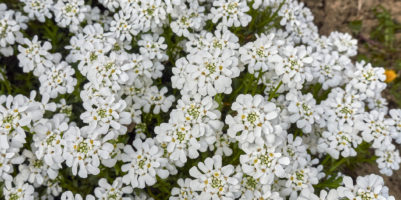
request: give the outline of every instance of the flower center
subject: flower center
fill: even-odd
[[[85,142],[83,141],[79,143],[77,148],[77,152],[81,153],[85,153],[85,154],[89,152],[89,145]]]
[[[251,122],[252,124],[255,123],[256,119],[257,121],[259,117],[255,112],[250,112],[252,113],[248,114],[247,119],[247,121]]]
[[[208,70],[210,74],[214,74],[212,73],[216,72],[216,65],[213,63],[207,63],[206,66],[207,71]]]
[[[200,113],[198,109],[199,108],[194,107],[196,106],[191,105],[191,106],[192,107],[187,110],[188,114],[194,118],[195,119],[197,119],[199,117]]]
[[[214,176],[212,176],[211,186],[214,188],[222,187],[223,185],[222,186],[222,181],[218,178]]]

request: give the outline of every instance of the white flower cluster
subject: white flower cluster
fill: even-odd
[[[64,199],[68,200],[91,199],[214,199],[271,199],[278,200],[393,199],[380,176],[372,175],[357,178],[355,186],[350,177],[332,172],[337,169],[327,169],[327,160],[335,161],[357,156],[359,146],[366,144],[374,149],[377,163],[381,173],[389,176],[400,167],[401,158],[395,145],[401,143],[401,109],[388,110],[386,101],[380,94],[386,88],[384,69],[362,62],[353,63],[350,58],[357,53],[357,42],[348,34],[334,32],[327,37],[319,35],[310,10],[295,0],[145,0],[98,0],[89,5],[83,0],[21,0],[21,11],[14,11],[0,3],[0,58],[13,56],[14,52],[23,73],[33,74],[39,81],[39,96],[32,90],[29,98],[21,94],[0,95],[0,182],[4,182],[3,195],[5,199]],[[56,40],[47,41],[39,33],[29,38],[28,20],[38,20],[42,26],[55,26],[64,36],[68,32],[67,45],[59,48]],[[321,182],[341,177],[344,182],[335,188],[325,189],[316,196],[314,187]],[[263,27],[256,23],[260,13]]]

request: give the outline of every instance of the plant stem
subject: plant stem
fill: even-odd
[[[270,92],[268,101],[271,101],[272,97],[273,99],[274,97],[276,94],[276,93],[283,83],[281,80],[280,82],[273,91],[274,92]]]

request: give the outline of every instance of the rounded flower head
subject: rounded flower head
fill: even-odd
[[[245,155],[240,155],[240,161],[242,168],[243,172],[248,175],[259,181],[260,183],[265,184],[269,184],[273,183],[275,176],[280,177],[284,177],[285,175],[284,166],[290,164],[289,158],[282,156],[282,154],[278,152],[275,147],[263,145],[262,147],[258,147],[248,148],[244,149]]]
[[[139,138],[133,141],[133,146],[135,150],[129,145],[124,146],[124,153],[122,156],[122,160],[125,164],[122,165],[121,170],[124,172],[129,172],[123,176],[122,181],[126,184],[130,184],[134,188],[143,188],[146,186],[150,186],[156,183],[156,175],[162,178],[165,178],[169,175],[168,170],[162,169],[167,163],[167,159],[162,157],[163,155],[163,150],[154,143],[153,139],[148,138],[144,142]]]
[[[11,147],[14,148],[20,148],[25,142],[26,144],[25,137],[26,137],[24,128],[28,128],[28,131],[31,127],[31,124],[40,120],[43,116],[44,110],[39,102],[32,101],[26,97],[22,95],[18,95],[14,97],[10,95],[8,96],[2,95],[0,98],[0,150],[5,150]]]
[[[197,93],[201,94],[203,97],[208,95],[213,96],[217,94],[222,93],[228,94],[232,92],[232,86],[231,88],[232,79],[239,76],[240,71],[238,67],[238,60],[227,51],[220,51],[218,50],[212,54],[205,52],[199,52],[194,55],[190,54],[185,58],[181,58],[177,60],[175,69],[173,67],[172,86],[181,90],[181,94],[189,94],[193,95]]]
[[[46,17],[47,18],[51,18],[52,16],[50,9],[51,9],[53,5],[53,1],[51,0],[22,0],[23,3],[25,3],[24,10],[28,15],[31,19],[36,18],[41,22],[45,22]]]
[[[312,126],[315,122],[320,119],[319,113],[323,113],[321,112],[320,107],[316,107],[316,101],[313,97],[311,93],[304,95],[299,91],[291,90],[286,96],[287,101],[289,101],[288,110],[290,116],[290,120],[292,123],[296,123],[297,127],[301,129],[305,133],[310,133],[312,130]]]
[[[319,138],[318,145],[318,151],[321,152],[328,153],[332,157],[339,160],[339,156],[345,157],[356,156],[357,152],[355,150],[360,143],[362,143],[362,138],[358,135],[358,130],[349,125],[339,125],[329,128],[328,131],[324,131],[321,138]]]
[[[86,178],[90,174],[97,175],[100,171],[99,167],[100,163],[100,158],[104,159],[108,159],[110,157],[110,153],[113,149],[113,146],[109,143],[105,143],[101,141],[94,139],[86,138],[81,135],[81,131],[77,126],[72,126],[64,135],[64,149],[63,156],[66,161],[67,166],[72,168],[72,174],[77,175],[82,178]]]
[[[168,199],[172,200],[191,199],[195,199],[199,198],[199,194],[194,190],[192,189],[190,185],[192,180],[188,178],[186,179],[178,179],[177,183],[179,187],[180,188],[174,187],[171,191],[171,197]]]
[[[379,94],[385,89],[386,85],[387,84],[383,82],[386,80],[385,72],[383,68],[376,67],[372,67],[370,63],[366,64],[363,60],[362,62],[356,63],[354,73],[350,72],[351,81],[347,84],[346,88],[351,88],[357,90],[360,94],[362,99],[369,97],[374,97]]]
[[[127,128],[123,125],[128,125],[131,121],[130,114],[124,111],[126,104],[124,100],[116,101],[114,96],[110,96],[106,99],[100,98],[93,99],[96,101],[90,102],[85,102],[84,107],[88,110],[80,115],[83,122],[89,125],[84,127],[86,132],[91,134],[91,138],[92,137],[96,138],[99,134],[105,134],[112,130],[120,134],[125,134]]]
[[[209,14],[209,18],[212,19],[212,23],[216,23],[221,19],[220,25],[229,27],[233,26],[237,27],[241,26],[245,27],[252,19],[252,17],[245,13],[249,11],[246,0],[218,0],[213,2],[213,6],[211,9],[211,13]]]
[[[357,177],[356,184],[355,186],[351,177],[345,176],[343,179],[344,187],[340,187],[336,190],[338,190],[339,197],[344,198],[361,200],[366,199],[390,200],[394,200],[394,196],[389,196],[387,187],[384,184],[383,178],[374,174],[369,175]]]
[[[393,174],[393,170],[398,170],[400,166],[399,166],[401,162],[401,158],[399,152],[393,144],[391,144],[385,143],[381,148],[377,149],[376,148],[375,155],[379,157],[376,160],[377,163],[380,170],[380,173],[390,176]]]
[[[239,49],[239,53],[241,54],[241,60],[244,64],[248,64],[248,72],[253,73],[260,71],[265,72],[271,68],[271,66],[274,66],[274,63],[280,62],[282,58],[278,54],[277,43],[281,43],[274,40],[275,34],[271,33],[268,35],[261,34],[254,42],[249,42]]]
[[[94,193],[97,199],[102,200],[115,199],[128,200],[132,199],[124,195],[127,194],[132,193],[133,189],[131,187],[127,186],[123,187],[122,177],[118,177],[114,180],[112,185],[109,184],[105,178],[103,178],[99,180],[99,187],[95,188]]]
[[[49,67],[39,78],[40,83],[41,81],[41,86],[39,90],[41,94],[49,94],[50,98],[56,98],[59,94],[72,93],[76,84],[77,84],[77,80],[72,76],[75,74],[74,68],[73,70],[66,62],[61,62],[61,63],[55,66]]]
[[[353,95],[350,91],[345,91],[340,88],[333,88],[329,94],[327,99],[319,104],[323,107],[320,109],[324,110],[322,117],[322,121],[320,121],[321,125],[327,123],[328,128],[332,127],[334,128],[338,123],[342,125],[343,124],[347,123],[351,125],[354,125],[356,117],[363,112],[362,103],[357,95]]]
[[[3,194],[6,200],[20,200],[18,199],[25,200],[33,200],[34,198],[34,187],[31,185],[27,183],[25,183],[21,181],[16,180],[14,184],[12,182],[8,181],[5,182],[5,186],[3,189]]]
[[[385,118],[385,113],[380,112],[380,113],[374,110],[369,113],[364,113],[361,117],[361,121],[358,121],[356,128],[362,131],[362,138],[367,142],[373,142],[372,148],[381,148],[386,142],[390,142],[392,140],[390,132],[393,127],[394,123],[393,119],[389,119]]]
[[[392,132],[392,136],[397,143],[400,144],[401,144],[401,109],[393,109],[389,111],[389,113],[392,118],[394,122],[394,125],[391,131]]]
[[[310,55],[311,49],[307,48],[304,46],[292,47],[294,46],[287,46],[280,49],[279,54],[282,58],[282,62],[275,65],[275,70],[276,74],[282,76],[282,82],[290,88],[301,89],[305,82],[312,81],[313,77],[311,72],[310,65],[314,59]]]
[[[39,76],[43,74],[49,70],[49,68],[54,67],[53,57],[57,55],[53,55],[48,52],[52,47],[50,43],[46,41],[41,45],[42,41],[38,41],[38,37],[35,35],[31,41],[25,37],[21,45],[18,46],[18,51],[20,52],[17,56],[19,62],[19,66],[22,67],[24,72],[28,72],[33,71],[34,75]]]
[[[56,4],[53,7],[53,11],[55,14],[55,20],[60,27],[69,27],[70,31],[75,32],[79,29],[79,25],[85,18],[85,13],[88,12],[88,8],[83,0],[58,0]]]
[[[232,105],[231,109],[237,112],[236,116],[227,115],[226,124],[228,124],[229,128],[227,132],[228,135],[238,141],[242,146],[246,146],[254,144],[261,146],[266,143],[274,141],[275,131],[279,131],[274,128],[270,122],[278,116],[278,110],[274,103],[268,102],[260,95],[252,96],[248,94],[246,95],[240,94]]]
[[[195,178],[190,184],[191,189],[195,191],[200,192],[199,197],[201,199],[211,199],[215,200],[219,199],[234,198],[234,193],[238,191],[240,187],[239,183],[237,179],[233,177],[234,171],[234,167],[231,165],[222,166],[222,159],[220,155],[216,155],[212,158],[206,158],[204,162],[199,162],[197,166],[192,167],[189,171],[190,175]]]

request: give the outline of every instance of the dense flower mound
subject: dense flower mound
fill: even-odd
[[[245,200],[340,200],[393,200],[381,176],[373,174],[357,177],[349,177],[346,170],[363,162],[376,162],[381,174],[390,177],[400,166],[401,158],[396,146],[401,143],[401,109],[389,109],[381,93],[386,87],[384,69],[362,61],[356,62],[352,60],[357,53],[357,41],[348,34],[334,32],[327,36],[319,36],[310,10],[295,0],[92,0],[19,0],[0,4],[0,62],[0,111],[0,198],[9,200],[48,199],[77,200],[156,199]]]

